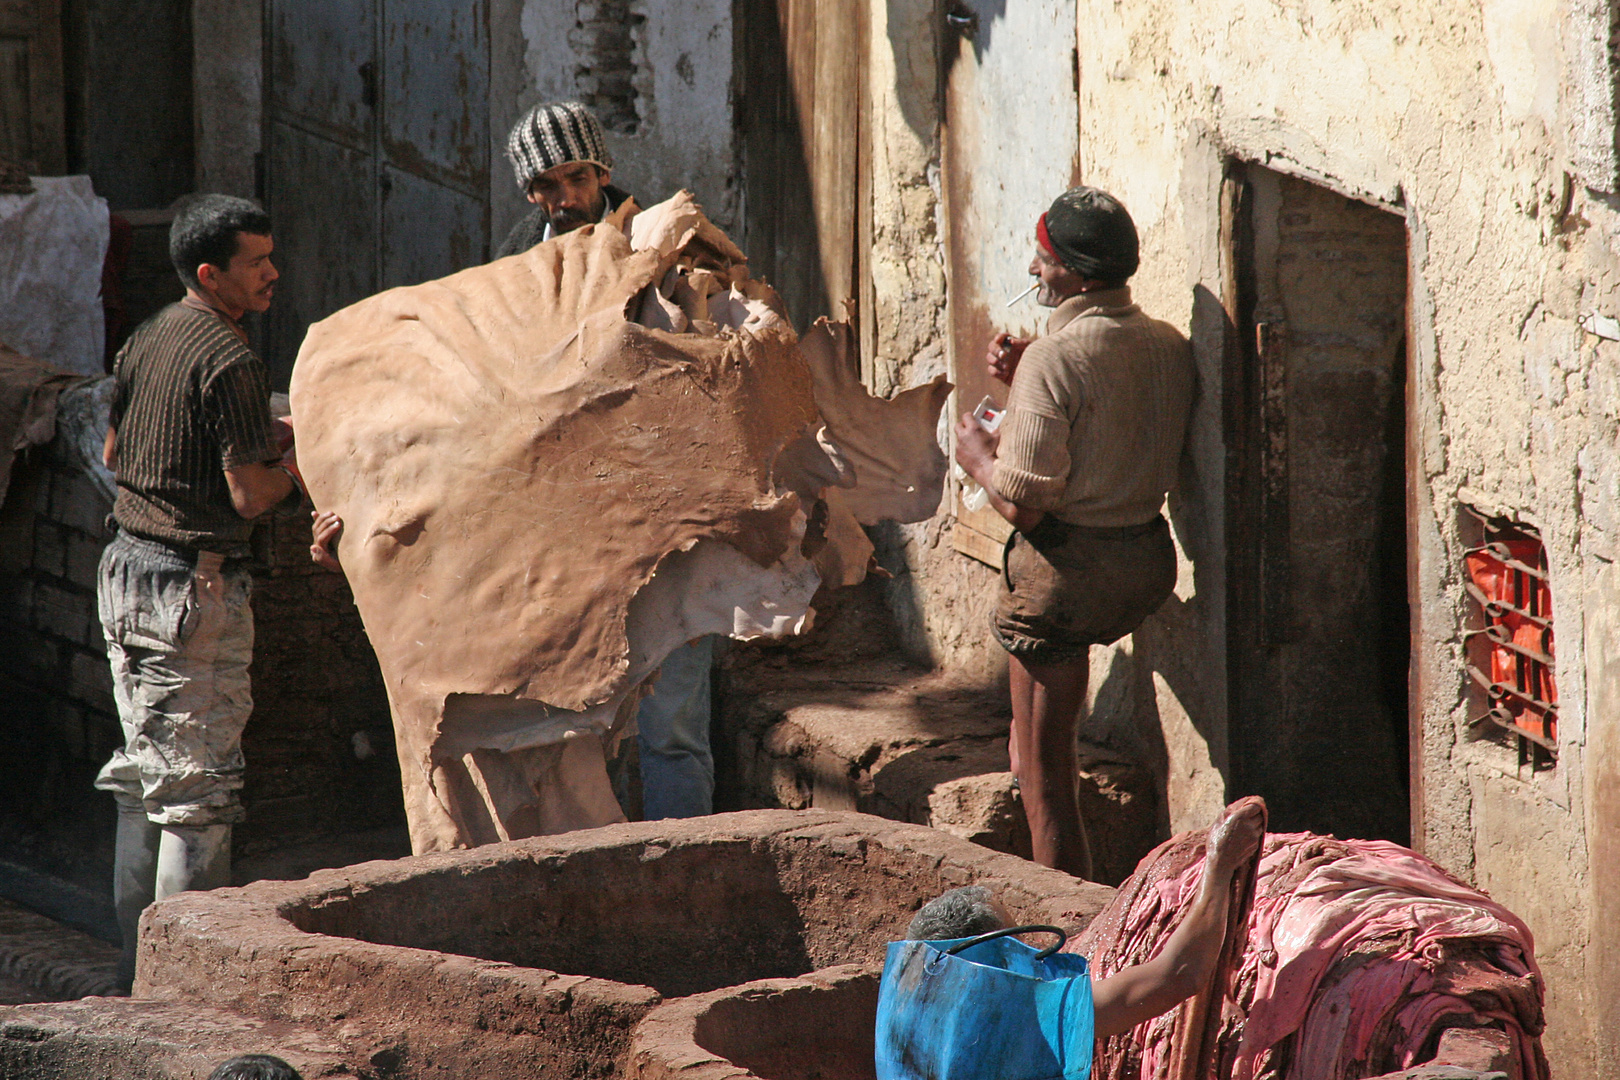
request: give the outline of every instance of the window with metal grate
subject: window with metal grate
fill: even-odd
[[[1476,729],[1486,726],[1516,740],[1523,760],[1538,768],[1552,765],[1557,755],[1558,698],[1555,677],[1553,608],[1545,547],[1536,527],[1468,510],[1472,520],[1478,523],[1478,541],[1465,552],[1465,586],[1483,625],[1467,632],[1469,674],[1478,692],[1477,699],[1484,710],[1469,723]]]

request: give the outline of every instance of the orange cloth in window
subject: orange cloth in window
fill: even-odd
[[[1546,580],[1508,565],[1489,550],[1474,550],[1465,557],[1465,565],[1472,581],[1488,599],[1507,606],[1497,614],[1485,612],[1490,627],[1500,627],[1515,646],[1554,657],[1553,630],[1536,619],[1551,621],[1550,591]],[[1492,682],[1511,687],[1536,700],[1555,705],[1558,697],[1552,667],[1493,640],[1490,651],[1490,677]],[[1526,699],[1508,693],[1500,700],[1520,727],[1556,740],[1556,713],[1546,713]],[[1532,567],[1542,564],[1542,545],[1533,539],[1497,540],[1492,546],[1506,551],[1508,558]]]

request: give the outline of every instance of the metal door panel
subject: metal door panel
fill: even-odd
[[[283,286],[266,323],[266,359],[279,386],[284,384],[308,324],[384,288],[438,278],[483,260],[488,240],[488,0],[269,0],[267,51],[266,198],[275,223]]]
[[[308,325],[373,292],[377,244],[373,166],[370,156],[274,121],[267,129],[270,162],[268,199],[276,244],[274,260],[282,275],[266,323],[266,355],[276,387],[284,387]]]
[[[969,410],[987,395],[1005,403],[1007,388],[986,374],[983,357],[990,336],[1003,329],[1030,336],[1044,329],[1046,311],[1028,297],[1009,311],[1004,303],[1028,287],[1036,220],[1056,196],[1076,182],[1078,174],[1078,105],[1076,61],[1076,8],[1074,0],[1031,0],[1011,5],[998,0],[953,3],[954,23],[972,23],[972,31],[957,35],[945,92],[944,199],[947,223],[948,303],[951,328],[951,378],[956,384],[957,411]],[[994,511],[969,512],[957,499],[958,522],[984,535],[958,538],[958,549],[999,566],[1000,543],[1011,529]]]
[[[383,0],[383,147],[390,164],[465,190],[471,196],[488,185],[488,68],[489,60],[487,6],[483,1],[424,4],[399,0]]]
[[[270,0],[268,42],[270,110],[292,114],[286,118],[359,149],[370,145],[378,75],[374,61],[376,23],[373,0]]]
[[[380,288],[385,289],[439,278],[483,261],[486,229],[486,203],[461,193],[401,171],[385,166],[382,229],[387,241],[382,251]]]

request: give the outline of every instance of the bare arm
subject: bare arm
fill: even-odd
[[[1247,859],[1252,858],[1263,837],[1263,810],[1252,804],[1242,807],[1212,828],[1204,873],[1194,902],[1159,954],[1144,964],[1128,967],[1095,983],[1093,990],[1096,1032],[1099,1037],[1122,1033],[1165,1012],[1209,985],[1222,951],[1234,876]]]
[[[1156,958],[1097,981],[1093,988],[1096,1032],[1099,1037],[1122,1033],[1175,1007],[1207,983],[1220,951],[1229,900],[1227,889],[1212,897],[1201,887],[1199,897]]]
[[[224,469],[233,506],[239,516],[250,521],[268,511],[290,495],[295,486],[290,474],[277,466],[259,463]]]
[[[992,483],[996,449],[999,443],[999,435],[984,431],[971,414],[964,414],[956,427],[956,461],[985,491],[993,508],[1017,530],[1028,533],[1044,518],[1044,511],[1019,505],[1004,498],[996,491]]]
[[[116,429],[109,427],[105,437],[102,457],[105,465],[109,470],[116,470],[117,462],[117,450]]]

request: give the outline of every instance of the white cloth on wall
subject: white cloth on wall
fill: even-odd
[[[100,375],[104,370],[104,314],[100,296],[102,273],[109,237],[109,212],[105,200],[95,195],[88,176],[31,177],[36,192],[29,195],[0,195],[0,340],[22,354],[77,374]]]

